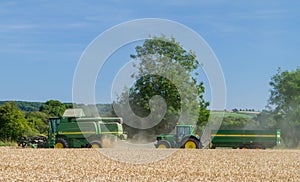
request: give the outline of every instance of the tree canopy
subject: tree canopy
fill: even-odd
[[[132,110],[137,116],[144,118],[154,111],[162,108],[151,106],[151,100],[157,96],[162,97],[166,103],[166,112],[161,122],[154,127],[145,131],[154,134],[170,132],[179,120],[181,123],[195,124],[199,128],[207,122],[209,114],[206,108],[210,104],[203,99],[204,87],[202,82],[197,81],[196,77],[198,74],[199,63],[194,52],[185,50],[179,42],[176,42],[174,38],[167,38],[163,36],[160,37],[153,37],[145,40],[142,46],[137,46],[135,49],[136,53],[129,56],[134,60],[134,65],[137,69],[139,73],[132,75],[135,79],[135,82],[128,92],[122,94],[120,97],[119,103],[129,102]],[[126,113],[123,113],[125,124],[127,119]],[[131,131],[131,126],[126,129]],[[182,115],[187,116],[191,116],[189,117],[182,117]],[[127,94],[129,98],[125,98]],[[181,122],[180,118],[184,118]]]
[[[25,135],[33,135],[38,132],[33,130],[32,130],[29,125],[22,112],[18,107],[16,103],[12,102],[9,102],[4,105],[0,107],[0,138],[1,140],[14,141],[20,136]]]
[[[64,112],[66,109],[66,105],[61,102],[57,100],[50,100],[46,102],[46,103],[41,106],[40,111],[45,113],[49,116],[62,116]]]
[[[274,119],[282,131],[282,135],[285,142],[289,147],[296,147],[299,145],[300,137],[300,93],[300,70],[298,67],[296,70],[288,71],[282,71],[279,69],[277,73],[271,79],[270,86],[272,87],[269,102],[269,107],[271,111],[272,109]]]

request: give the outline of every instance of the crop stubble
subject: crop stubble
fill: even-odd
[[[300,181],[300,150],[233,150],[229,149],[205,150],[155,149],[100,149],[100,151],[92,149],[14,149],[13,148],[0,148],[0,181],[100,181],[104,180],[109,181],[225,181]],[[107,156],[117,155],[119,160],[113,160]],[[156,161],[161,156],[165,156],[167,153],[169,156],[163,159]],[[120,160],[128,162],[120,162]],[[148,161],[145,160],[145,155]]]

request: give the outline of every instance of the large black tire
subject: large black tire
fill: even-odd
[[[170,142],[166,140],[159,140],[156,145],[156,148],[170,148],[171,146]]]
[[[102,145],[100,141],[94,141],[90,142],[90,143],[89,147],[92,148],[102,148]]]
[[[57,138],[56,144],[55,144],[54,148],[69,148],[68,142],[63,138]]]
[[[198,149],[200,145],[200,143],[197,139],[193,138],[188,138],[185,142],[183,146],[183,148],[188,149]]]

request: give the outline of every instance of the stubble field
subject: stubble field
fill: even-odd
[[[222,149],[210,150],[206,149],[202,150],[152,149],[101,149],[97,150],[93,149],[17,149],[4,147],[0,147],[0,181],[300,181],[300,150],[240,150]],[[115,156],[113,160],[110,156]]]

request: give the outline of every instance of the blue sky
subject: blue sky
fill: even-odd
[[[227,93],[227,109],[238,108],[252,108],[261,110],[266,106],[269,95],[269,83],[271,76],[275,74],[278,67],[287,70],[295,69],[299,66],[300,24],[299,1],[256,0],[250,1],[235,1],[227,0],[205,1],[155,1],[69,1],[13,1],[0,1],[0,79],[1,85],[0,100],[45,101],[51,99],[56,99],[66,102],[72,101],[72,88],[73,76],[78,62],[83,51],[99,34],[111,27],[126,21],[143,18],[161,18],[176,21],[189,27],[202,36],[211,47],[220,61],[226,81]],[[97,95],[97,101],[106,103],[110,102],[110,90],[100,89]],[[110,84],[110,74],[106,78],[97,81],[97,85]],[[126,58],[127,51],[121,51],[119,58]],[[113,64],[108,66],[106,72],[114,72]]]

